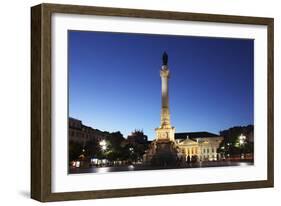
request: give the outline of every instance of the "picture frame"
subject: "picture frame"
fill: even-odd
[[[274,20],[271,18],[240,16],[178,12],[166,11],[146,10],[115,8],[70,5],[50,4],[41,4],[31,8],[31,198],[42,202],[74,200],[104,198],[169,194],[197,192],[229,190],[273,187],[274,183],[274,81],[273,63],[274,59]],[[101,17],[124,17],[132,21],[136,18],[140,18],[148,21],[152,19],[187,22],[188,21],[194,24],[200,22],[229,24],[234,25],[238,24],[247,27],[248,25],[265,26],[267,33],[266,46],[267,59],[267,66],[266,70],[267,76],[267,121],[266,153],[267,152],[266,166],[267,177],[263,180],[211,183],[144,187],[79,191],[57,192],[52,191],[53,178],[52,169],[52,155],[52,126],[53,122],[52,99],[52,91],[56,89],[52,78],[52,63],[53,59],[52,48],[54,42],[52,42],[52,16],[57,13],[62,14],[90,16],[93,15]]]

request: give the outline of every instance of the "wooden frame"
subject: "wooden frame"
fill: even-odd
[[[31,8],[31,109],[31,197],[42,202],[53,201],[72,200],[117,197],[147,195],[153,195],[177,193],[197,192],[227,190],[258,188],[273,187],[274,181],[274,144],[273,136],[274,132],[273,123],[274,100],[273,75],[273,40],[274,20],[270,18],[248,17],[221,15],[190,13],[158,11],[112,8],[68,5],[46,4],[41,4]],[[261,181],[256,181],[225,183],[158,187],[126,189],[90,191],[59,193],[52,193],[51,188],[51,123],[52,119],[51,112],[51,31],[51,17],[53,13],[61,13],[89,15],[132,17],[179,20],[232,23],[262,25],[266,25],[268,34],[268,66],[267,70],[268,78],[268,100],[268,126],[267,137],[268,145],[267,149],[268,155],[267,164],[267,180]]]

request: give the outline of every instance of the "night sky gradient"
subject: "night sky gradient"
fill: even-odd
[[[154,129],[160,125],[161,91],[160,69],[162,64],[162,54],[165,50],[169,56],[168,64],[171,74],[169,84],[171,124],[176,128],[176,132],[186,132],[205,131],[217,133],[221,130],[235,126],[253,124],[254,63],[254,40],[246,39],[217,38],[163,35],[137,34],[79,31],[68,31],[69,94],[69,116],[82,120],[83,124],[94,128],[111,132],[120,131],[125,137],[135,129],[142,129],[150,140],[156,138]]]

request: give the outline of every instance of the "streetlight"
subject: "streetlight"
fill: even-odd
[[[241,155],[241,159],[244,159],[243,149],[246,142],[245,143],[246,137],[246,135],[245,137],[242,133],[238,138],[239,145],[241,152],[240,150]]]
[[[105,151],[107,148],[107,144],[105,140],[103,140],[99,142],[99,146],[100,145],[102,150]]]
[[[105,154],[104,154],[107,149],[107,142],[105,140],[101,140],[99,143],[100,147],[101,147],[102,153],[103,158],[105,157]],[[101,160],[101,165],[106,164],[106,159],[103,159]]]
[[[238,137],[240,146],[243,146],[245,144],[246,136],[245,136],[242,134]]]
[[[230,157],[230,150],[231,152],[230,146],[233,144],[229,142],[227,142],[227,144],[225,145],[227,145],[226,149],[225,153],[226,152],[228,160],[231,160],[229,159]]]

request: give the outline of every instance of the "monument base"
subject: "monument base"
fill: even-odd
[[[163,167],[168,167],[180,165],[181,161],[181,157],[180,154],[177,149],[174,141],[158,141],[160,140],[152,142],[149,148],[144,156],[144,162],[149,165]]]

